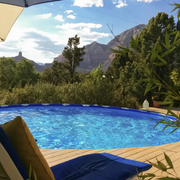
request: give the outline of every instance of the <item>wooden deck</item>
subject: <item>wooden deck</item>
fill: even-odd
[[[105,152],[109,153],[126,158],[139,161],[146,162],[150,161],[156,163],[157,161],[156,159],[165,163],[166,163],[163,153],[165,152],[171,159],[175,168],[176,172],[180,178],[180,141],[176,143],[175,143],[158,146],[146,147],[139,147],[116,149],[94,149],[90,150],[66,149],[41,149],[42,154],[43,154],[47,161],[50,167],[55,165],[80,156],[93,153],[100,153]],[[148,171],[145,172],[150,173],[154,173],[159,176],[163,175],[162,172],[157,170],[157,169],[153,167]],[[152,108],[151,111],[155,111],[163,113],[165,113],[165,111],[156,108]],[[168,171],[170,172],[175,175],[176,174],[172,171]],[[177,110],[176,113],[178,113]],[[164,175],[166,175],[165,172]]]

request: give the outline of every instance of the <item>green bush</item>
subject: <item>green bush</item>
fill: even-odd
[[[1,104],[15,104],[38,103],[61,103],[60,97],[59,94],[59,87],[55,86],[51,84],[44,84],[38,83],[35,85],[27,85],[23,88],[14,88],[11,93],[7,93],[5,97],[1,97]]]
[[[13,88],[11,92],[5,90],[1,92],[0,99],[0,104],[28,104],[49,103],[58,103],[81,104],[94,104],[103,105],[118,106],[134,108],[139,108],[139,104],[136,97],[132,97],[129,93],[127,96],[123,96],[121,89],[117,86],[116,82],[112,82],[105,78],[102,78],[95,81],[87,78],[82,82],[77,82],[73,84],[68,84],[60,86],[56,86],[52,84],[44,83],[38,83],[35,85],[27,85],[23,88]]]
[[[114,105],[116,104],[112,103],[113,99],[113,90],[114,92],[113,86],[102,80],[100,80],[97,82],[92,81],[90,80],[86,80],[86,81],[79,83],[69,84],[61,87],[61,96],[63,103],[80,104],[95,104]]]

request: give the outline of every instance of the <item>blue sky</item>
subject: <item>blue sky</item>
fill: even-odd
[[[73,37],[77,34],[81,39],[81,46],[89,44],[94,41],[104,44],[106,44],[110,41],[112,36],[107,24],[112,28],[115,35],[118,35],[124,31],[140,24],[148,24],[149,19],[157,15],[158,12],[165,12],[176,17],[176,12],[172,13],[170,11],[174,8],[168,4],[171,3],[178,2],[178,0],[170,1],[172,0],[99,0],[62,0],[64,1],[59,1],[32,6],[28,8],[25,8],[15,23],[8,36],[5,42],[0,43],[0,57],[4,56],[9,57],[18,55],[20,50],[26,58],[43,63],[48,63],[52,62],[54,58],[61,54],[67,43],[69,37]]]

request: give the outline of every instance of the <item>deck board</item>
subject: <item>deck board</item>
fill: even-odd
[[[139,161],[146,162],[146,164],[149,160],[151,162],[156,163],[157,159],[162,162],[166,164],[166,162],[164,158],[164,152],[170,157],[173,162],[174,167],[176,172],[179,176],[180,178],[180,140],[179,142],[157,146],[147,147],[134,147],[130,148],[112,149],[86,149],[82,150],[74,149],[41,149],[41,151],[47,161],[50,167],[58,164],[83,155],[95,153],[101,153],[105,152],[109,153],[126,158]],[[150,173],[154,173],[159,176],[165,175],[165,174],[153,167],[149,170],[145,172]],[[152,108],[149,110],[164,113],[166,113],[166,110]],[[176,174],[172,171],[168,171],[170,172],[175,175]],[[175,113],[179,114],[178,110]]]

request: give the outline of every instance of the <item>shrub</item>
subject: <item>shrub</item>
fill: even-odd
[[[72,84],[68,84],[60,86],[56,86],[52,84],[46,83],[38,83],[35,85],[27,85],[23,88],[13,88],[12,92],[6,91],[2,91],[0,98],[0,104],[27,104],[50,103],[59,103],[82,104],[93,104],[104,105],[117,106],[135,108],[139,108],[139,104],[137,98],[129,94],[124,95],[122,89],[118,86],[116,82],[112,82],[105,78],[102,78],[95,81],[90,79],[87,79],[80,83],[76,82]]]

